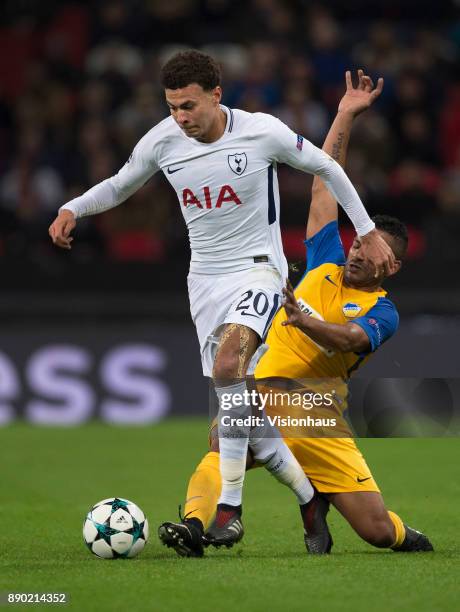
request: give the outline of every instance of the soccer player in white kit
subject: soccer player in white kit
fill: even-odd
[[[293,490],[306,514],[313,515],[314,491],[295,458],[278,435],[244,425],[236,418],[252,414],[247,397],[246,374],[281,302],[282,290],[288,271],[282,248],[280,229],[280,207],[277,178],[277,163],[284,163],[303,171],[319,175],[347,213],[362,241],[367,241],[377,268],[389,272],[394,266],[394,254],[375,229],[355,190],[338,163],[271,115],[229,109],[221,104],[220,69],[212,57],[197,51],[187,51],[174,55],[161,70],[161,78],[171,115],[152,128],[137,144],[130,158],[116,175],[103,181],[63,206],[49,230],[53,242],[63,248],[71,249],[71,234],[78,218],[102,212],[122,203],[161,169],[176,192],[188,230],[192,255],[188,283],[191,313],[198,335],[204,376],[212,376],[220,407],[218,418],[222,491],[209,540],[216,544],[230,544],[242,538],[241,510],[242,492],[248,444],[256,461],[263,463],[274,476]],[[235,424],[223,426],[221,416],[231,416]]]

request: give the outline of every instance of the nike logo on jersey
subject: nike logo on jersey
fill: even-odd
[[[357,482],[361,483],[366,481],[372,478],[370,477],[363,478],[357,477]]]
[[[168,174],[172,174],[179,171],[183,169],[185,167],[175,168],[177,169],[172,169],[169,167],[168,166],[167,171]]]
[[[337,287],[338,287],[332,280],[329,274],[325,276],[325,279],[332,284]]]

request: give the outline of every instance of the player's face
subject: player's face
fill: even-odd
[[[165,89],[166,102],[175,121],[187,136],[203,142],[209,141],[212,132],[217,120],[219,114],[222,91],[219,86],[210,91],[206,91],[199,85],[194,83],[183,88],[174,90],[170,89]]]
[[[367,252],[366,245],[360,240],[359,236],[356,236],[350,249],[348,255],[344,270],[344,279],[346,284],[353,287],[362,288],[372,288],[381,284],[385,277],[385,273],[379,273],[376,277],[376,269],[372,260]],[[391,248],[393,248],[392,237],[385,232],[378,230],[379,233]],[[396,260],[397,270],[399,270],[401,264],[400,260]]]

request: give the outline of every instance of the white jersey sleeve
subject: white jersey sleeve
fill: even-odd
[[[352,222],[359,236],[366,234],[375,228],[375,224],[371,220],[354,187],[340,165],[327,154],[300,135],[295,134],[290,128],[276,118],[265,114],[267,120],[268,140],[268,149],[273,161],[286,164],[299,170],[320,176],[329,190],[345,211]]]
[[[156,159],[155,150],[146,146],[146,136],[135,147],[131,156],[117,174],[96,185],[80,196],[63,205],[59,210],[70,210],[76,218],[97,214],[119,205],[146,183],[159,169]],[[150,137],[147,142],[151,141]]]

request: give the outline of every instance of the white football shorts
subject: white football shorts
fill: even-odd
[[[260,263],[250,269],[221,275],[208,275],[188,273],[188,285],[191,315],[197,331],[200,348],[203,372],[204,376],[211,377],[216,352],[223,326],[228,323],[236,323],[247,326],[256,332],[263,342],[273,318],[282,303],[282,288],[284,284],[279,272],[268,264]],[[266,349],[266,345],[262,344],[251,361],[248,372],[252,374],[258,360]]]

